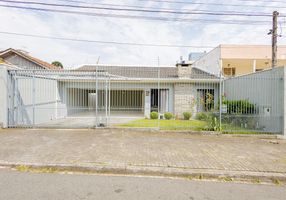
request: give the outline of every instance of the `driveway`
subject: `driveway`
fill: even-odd
[[[96,122],[105,124],[106,122],[106,117],[107,117],[105,112],[98,112],[98,122],[96,119],[96,115],[95,111],[90,111],[86,112],[83,112],[74,114],[67,117],[53,120],[52,121],[36,125],[36,126],[40,127],[49,128],[91,128],[95,127],[96,123]],[[140,119],[144,119],[144,115],[142,112],[130,111],[112,111],[110,115],[109,123],[111,126],[114,125],[121,124]]]

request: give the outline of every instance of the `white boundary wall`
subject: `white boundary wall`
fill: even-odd
[[[282,107],[283,113],[283,126],[282,135],[283,139],[286,139],[286,66],[284,67],[283,68],[283,88],[281,92],[283,93],[283,109]]]
[[[252,103],[256,105],[259,111],[255,116],[259,122],[259,126],[264,127],[264,131],[274,132],[281,133],[285,135],[286,131],[285,123],[286,107],[285,101],[286,101],[285,91],[286,87],[285,81],[285,67],[279,67],[272,69],[263,71],[251,74],[230,78],[224,81],[224,88],[225,98],[228,100],[248,100]]]
[[[8,115],[7,110],[8,112],[7,92],[7,83],[8,77],[7,72],[7,68],[5,65],[1,65],[0,63],[0,127],[6,128],[7,126],[7,121]]]

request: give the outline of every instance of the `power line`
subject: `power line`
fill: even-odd
[[[238,16],[259,17],[270,17],[273,15],[269,14],[263,14],[243,13],[227,13],[223,12],[219,13],[215,12],[208,11],[210,12],[187,12],[181,11],[167,10],[141,9],[121,8],[100,7],[92,6],[84,6],[78,5],[62,4],[48,3],[40,2],[22,1],[4,0],[0,0],[0,2],[4,2],[8,3],[19,4],[38,5],[45,6],[64,7],[73,8],[94,9],[98,10],[119,11],[135,12],[156,13],[174,14],[187,15],[204,15],[225,16]]]
[[[269,3],[286,3],[286,2],[281,0],[282,1],[276,0],[269,0],[271,1],[267,0],[237,0],[235,1],[244,2],[257,2],[255,3],[260,2],[264,3],[262,2]],[[83,3],[92,4],[85,1],[73,0],[56,0],[59,1],[69,2],[76,3]],[[189,2],[183,2],[181,3],[186,3],[186,4]],[[226,0],[222,0],[220,1],[224,1]],[[209,0],[204,0],[207,1]]]
[[[268,1],[270,0],[238,0],[236,1],[247,2],[255,2],[270,3],[286,3],[285,1],[273,0]]]
[[[60,37],[50,36],[31,34],[27,34],[14,32],[0,31],[0,34],[17,36],[44,39],[54,40],[65,41],[75,42],[92,43],[106,44],[121,45],[132,46],[151,47],[159,47],[178,48],[188,48],[207,49],[212,49],[218,47],[216,46],[207,46],[199,45],[201,46],[195,45],[185,45],[165,44],[145,43],[135,43],[127,42],[107,41],[97,40],[79,39]],[[242,48],[239,46],[240,45],[236,46],[230,45],[232,46],[220,46],[220,48]],[[243,48],[254,48],[251,46],[246,46]],[[286,36],[280,36],[282,37],[286,37]]]
[[[58,40],[65,41],[81,42],[90,43],[110,44],[119,45],[137,46],[154,47],[161,47],[180,48],[202,48],[207,49],[214,48],[214,46],[205,46],[185,45],[181,45],[169,44],[165,44],[145,43],[138,43],[124,42],[110,41],[94,40],[80,39],[66,38],[62,37],[46,36],[42,35],[28,34],[12,32],[0,31],[0,34],[11,35],[28,37],[44,39]]]
[[[4,5],[0,5],[0,7],[14,8],[19,9],[30,10],[46,12],[62,13],[69,14],[73,14],[90,16],[111,17],[121,18],[130,19],[134,19],[155,20],[163,21],[184,22],[193,22],[208,23],[225,24],[229,24],[250,25],[269,25],[270,21],[265,21],[259,20],[261,21],[253,20],[229,20],[209,19],[200,19],[180,18],[160,17],[146,16],[134,15],[114,14],[99,13],[91,12],[83,12],[67,10],[57,10],[45,8],[39,8],[20,6]]]
[[[57,0],[57,1],[73,3],[78,3],[88,5],[100,5],[104,6],[121,7],[133,8],[148,9],[156,9],[156,7],[152,7],[148,6],[148,7],[143,6],[139,6],[122,4],[104,3],[87,2],[83,1],[77,1],[61,0]],[[185,8],[179,9],[172,9],[161,7],[161,10],[177,11],[194,12],[192,11],[203,12],[211,12],[209,11],[216,13],[224,12],[225,13],[241,13],[243,14],[244,12],[237,11],[231,10],[216,10],[198,9],[183,9]],[[258,12],[251,12],[252,14],[263,15],[268,15],[268,13]]]
[[[270,8],[286,8],[285,6],[281,6],[277,7],[278,6],[264,5],[251,5],[233,4],[216,3],[198,2],[191,2],[179,1],[161,0],[137,0],[140,1],[145,2],[150,1],[160,3],[177,4],[195,5],[202,5],[217,6],[221,6],[238,7],[253,7]]]

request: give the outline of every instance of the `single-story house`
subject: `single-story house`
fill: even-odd
[[[27,126],[43,124],[71,117],[75,118],[90,117],[94,117],[94,112],[102,118],[111,116],[126,117],[135,115],[142,118],[149,118],[152,111],[156,111],[163,115],[164,113],[169,112],[173,113],[177,118],[182,118],[183,112],[192,112],[195,116],[195,113],[213,110],[218,103],[219,89],[219,77],[197,68],[191,66],[191,65],[177,64],[177,66],[162,67],[154,66],[131,66],[109,65],[84,65],[74,70],[28,70],[23,71],[19,70],[9,70],[6,80],[8,84],[6,91],[9,98],[6,103],[7,115],[7,123],[3,122],[4,125],[11,126]],[[2,75],[6,73],[2,71]]]
[[[222,109],[223,121],[238,130],[247,130],[251,129],[269,132],[286,133],[285,110],[285,90],[286,86],[285,82],[286,72],[285,67],[262,71],[247,75],[230,78],[225,78],[210,73],[190,63],[183,62],[173,66],[152,66],[92,65],[85,65],[73,70],[59,70],[48,64],[44,64],[26,55],[9,50],[0,53],[2,57],[0,65],[0,116],[0,126],[5,127],[30,127],[34,126],[43,127],[91,127],[98,126],[103,122],[107,125],[120,123],[137,119],[149,118],[152,111],[158,111],[161,119],[166,112],[171,112],[178,118],[182,118],[184,112],[190,112],[195,116],[197,112],[217,112],[220,92],[223,100],[231,101]],[[16,60],[25,60],[29,63],[20,65]],[[248,109],[237,110],[244,103]],[[15,57],[13,60],[13,52]]]
[[[85,65],[77,69],[77,71],[85,71],[106,73],[109,74],[111,82],[111,103],[110,107],[114,110],[122,110],[126,109],[143,112],[145,117],[149,117],[150,111],[156,111],[162,114],[166,112],[173,112],[177,117],[182,117],[183,112],[192,112],[194,113],[206,110],[207,95],[212,93],[215,103],[218,99],[218,86],[219,78],[197,68],[194,68],[190,65],[185,66],[179,63],[177,66],[162,67],[154,66],[131,66],[109,65]],[[120,100],[121,96],[124,96],[125,100],[118,104],[118,100]],[[85,89],[84,84],[78,84],[78,86]],[[136,99],[135,101],[131,101],[132,98]]]

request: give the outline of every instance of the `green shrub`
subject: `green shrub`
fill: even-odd
[[[227,106],[227,113],[230,114],[256,114],[257,112],[257,108],[255,104],[251,103],[247,100],[224,100],[223,103],[224,104]]]
[[[219,122],[217,117],[212,117],[210,120],[210,130],[213,131],[220,131],[221,130]]]
[[[164,118],[168,120],[172,119],[173,118],[173,114],[169,112],[165,112],[167,113],[164,113]]]
[[[221,128],[219,123],[218,118],[213,115],[209,115],[207,120],[208,124],[208,126],[204,128],[204,130],[211,131],[221,131]]]
[[[158,119],[159,115],[158,112],[153,111],[152,113],[151,111],[150,118],[153,119]]]
[[[206,113],[200,112],[196,114],[196,118],[197,120],[206,121],[208,119],[208,115]]]
[[[184,119],[184,120],[188,120],[192,117],[192,113],[190,112],[185,112],[183,113]]]

